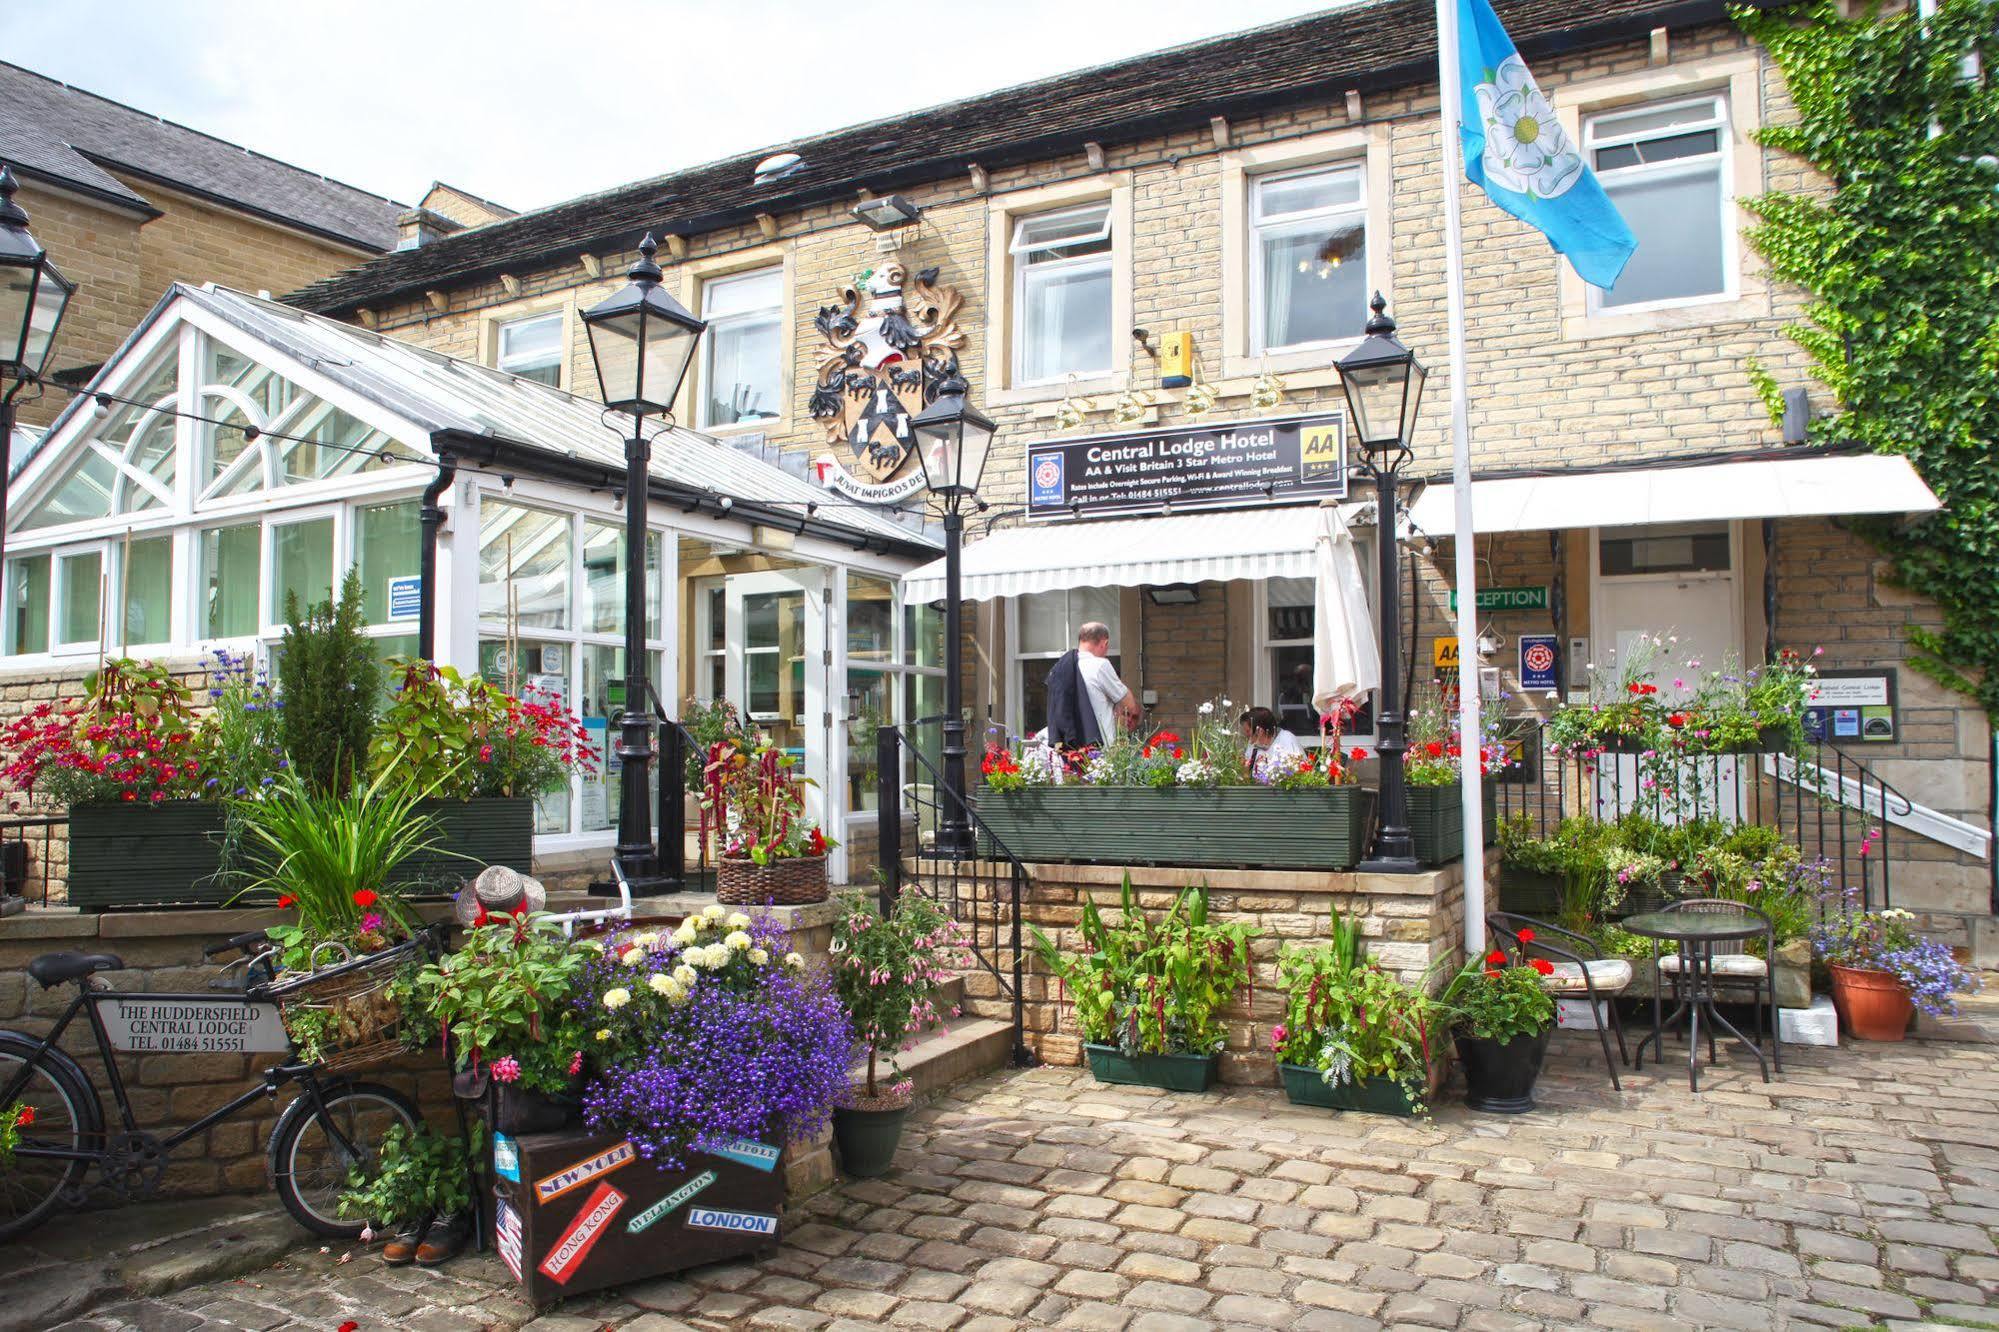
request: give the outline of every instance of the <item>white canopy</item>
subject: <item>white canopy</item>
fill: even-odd
[[[1906,458],[1877,453],[1808,456],[1473,481],[1474,530],[1478,533],[1631,526],[1696,521],[1936,511],[1941,505]],[[1451,486],[1433,484],[1418,499],[1410,512],[1410,525],[1432,537],[1449,536],[1455,527]]]
[[[1303,506],[1208,512],[1123,520],[1026,525],[1004,529],[964,547],[961,585],[966,599],[983,600],[1072,587],[1153,585],[1277,577],[1311,577],[1315,573],[1314,542],[1319,527],[1318,506]],[[935,601],[944,595],[944,563],[940,558],[911,572],[903,580],[906,598],[917,601]]]

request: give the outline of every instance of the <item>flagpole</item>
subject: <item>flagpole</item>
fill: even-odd
[[[1485,948],[1485,858],[1480,744],[1481,729],[1476,620],[1476,569],[1468,414],[1467,351],[1461,217],[1461,176],[1463,161],[1459,117],[1462,97],[1459,62],[1458,0],[1436,0],[1444,192],[1453,468],[1455,583],[1464,847],[1465,948],[1474,955]]]

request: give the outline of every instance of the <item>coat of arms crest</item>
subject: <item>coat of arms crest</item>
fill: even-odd
[[[958,350],[966,336],[955,320],[964,300],[955,289],[937,286],[938,268],[921,269],[912,280],[901,263],[891,261],[866,271],[841,293],[843,304],[821,307],[814,324],[830,348],[820,359],[817,384],[810,401],[811,415],[825,424],[836,453],[859,479],[879,485],[895,476],[916,443],[909,421],[936,396],[938,384],[958,374]]]

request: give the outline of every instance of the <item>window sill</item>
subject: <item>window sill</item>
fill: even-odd
[[[771,435],[789,432],[791,424],[787,418],[771,417],[720,425],[709,425],[694,427],[698,432],[717,439],[730,439],[759,433]]]
[[[1730,297],[1726,296],[1675,305],[1626,312],[1566,313],[1562,320],[1562,341],[1573,342],[1612,337],[1626,337],[1755,320],[1769,316],[1768,301],[1761,292]]]
[[[1325,343],[1224,358],[1222,374],[1224,378],[1253,377],[1263,373],[1291,374],[1303,371],[1322,370],[1336,375],[1333,367],[1338,360],[1360,345],[1362,338],[1358,336]]]
[[[987,401],[990,406],[1001,407],[1060,401],[1066,397],[1078,397],[1123,391],[1130,387],[1131,377],[1127,370],[1070,382],[1039,383],[994,389],[988,394]]]

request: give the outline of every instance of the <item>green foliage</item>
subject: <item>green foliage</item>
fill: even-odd
[[[342,1216],[363,1218],[384,1229],[410,1224],[427,1215],[448,1216],[471,1207],[474,1175],[484,1144],[484,1123],[474,1118],[467,1139],[441,1137],[420,1124],[413,1133],[399,1122],[386,1129],[372,1173],[358,1165],[352,1168],[338,1206]]]
[[[1437,1002],[1450,1027],[1459,1034],[1505,1042],[1518,1036],[1533,1036],[1550,1027],[1556,1018],[1554,1001],[1542,984],[1542,968],[1509,959],[1496,949],[1484,956],[1469,958]]]
[[[396,681],[391,699],[373,733],[369,769],[376,774],[392,773],[403,783],[429,788],[442,800],[535,795],[564,788],[571,770],[597,758],[578,723],[561,706],[521,700],[475,677],[465,678],[455,668],[392,657],[390,667]]]
[[[910,1037],[945,1020],[932,999],[936,987],[973,961],[961,926],[920,892],[901,893],[890,913],[884,917],[869,894],[855,892],[841,898],[842,914],[834,926],[835,954],[832,973],[836,991],[856,1035],[867,1051],[867,1067],[860,1093],[872,1102],[882,1094],[877,1079],[879,1061],[886,1059],[892,1079],[900,1076],[895,1057]],[[891,1099],[907,1098],[907,1087],[890,1087]]]
[[[695,743],[685,757],[684,790],[699,794],[704,788],[704,773],[712,746],[746,735],[736,705],[726,699],[704,700],[691,698],[683,705],[680,723]],[[865,743],[871,745],[874,737],[869,729]]]
[[[582,1045],[582,1025],[571,1004],[577,981],[591,954],[575,946],[545,917],[500,915],[469,928],[459,949],[424,966],[414,977],[409,991],[426,1016],[450,1034],[459,1068],[511,1056],[520,1067],[519,1085],[528,1090],[556,1095],[568,1089],[570,1068]]]
[[[1246,924],[1210,924],[1206,887],[1185,888],[1156,926],[1147,920],[1127,873],[1122,884],[1119,923],[1107,923],[1093,900],[1086,899],[1078,927],[1080,950],[1065,954],[1041,929],[1030,926],[1037,954],[1074,1000],[1078,1022],[1087,1041],[1118,1046],[1123,1054],[1214,1053],[1222,1046],[1226,1031],[1216,1015],[1250,980],[1249,941],[1257,932]]]
[[[35,1116],[33,1109],[21,1101],[17,1100],[11,1104],[0,1108],[0,1169],[10,1167],[21,1139],[21,1129],[32,1124]]]
[[[351,789],[366,760],[381,683],[381,671],[372,641],[365,635],[364,597],[358,569],[350,569],[337,599],[301,609],[295,596],[288,596],[286,610],[288,625],[278,656],[279,676],[285,701],[283,734],[293,768],[314,793],[343,793]]]
[[[1993,570],[1999,567],[1999,471],[1991,465],[1999,432],[1999,397],[1991,390],[1999,365],[1999,200],[1988,156],[1999,144],[1999,83],[1989,75],[1999,57],[1999,5],[1992,0],[1943,0],[1926,20],[1910,5],[1890,14],[1871,6],[1848,18],[1829,0],[1769,11],[1738,7],[1735,20],[1771,53],[1787,82],[1799,120],[1762,129],[1758,141],[1806,161],[1834,186],[1828,195],[1776,191],[1742,204],[1758,220],[1747,235],[1775,277],[1810,293],[1804,321],[1787,330],[1842,406],[1838,417],[1815,424],[1817,434],[1908,457],[1945,506],[1934,515],[1855,524],[1891,559],[1897,582],[1936,601],[1944,613],[1941,630],[1910,625],[1914,667],[1974,699],[1991,716],[1999,706],[1999,598],[1994,595]],[[1987,75],[1966,79],[1962,62],[1974,53]]]
[[[1336,912],[1331,943],[1305,948],[1287,946],[1279,960],[1279,979],[1286,1000],[1284,1022],[1271,1030],[1271,1047],[1281,1062],[1316,1069],[1329,1085],[1337,1087],[1373,1078],[1391,1078],[1401,1083],[1420,1114],[1427,1094],[1430,1059],[1429,1039],[1435,1016],[1425,985],[1409,986],[1362,955],[1358,922]]]

